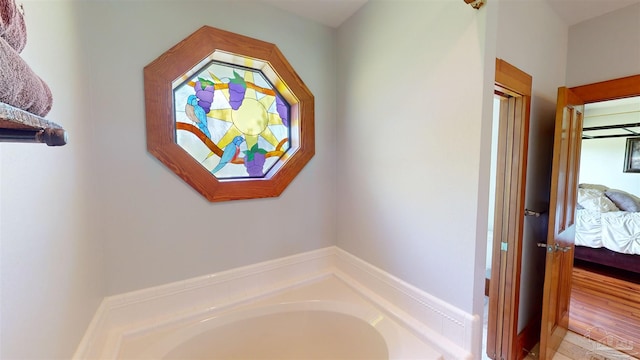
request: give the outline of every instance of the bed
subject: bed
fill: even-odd
[[[601,185],[581,184],[578,190],[578,203],[576,215],[575,259],[594,264],[604,265],[610,267],[640,274],[640,198],[630,193]]]

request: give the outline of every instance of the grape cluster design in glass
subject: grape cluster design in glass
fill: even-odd
[[[212,60],[218,54],[214,54],[172,83],[176,127],[176,143],[219,180],[227,179],[262,178],[276,171],[280,161],[285,159],[287,152],[292,146],[290,117],[291,107],[284,97],[291,95],[278,77],[267,78],[263,72],[251,67],[256,65],[263,67],[268,64],[255,64],[256,60],[242,59],[248,67]],[[277,84],[283,89],[284,95],[277,89]],[[275,75],[274,71],[268,71],[269,75]]]

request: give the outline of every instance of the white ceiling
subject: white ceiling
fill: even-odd
[[[569,25],[573,25],[583,21],[638,3],[640,3],[640,0],[546,0],[557,14]]]
[[[368,0],[262,0],[265,2],[272,5],[303,17],[331,27],[337,28],[348,18],[354,14],[357,10],[365,4]]]
[[[368,0],[262,0],[265,2],[272,5],[303,17],[331,27],[337,28],[348,18],[354,14],[357,10],[365,4]],[[633,4],[640,3],[640,0],[546,0],[558,15],[569,25],[573,25],[588,19],[602,15],[607,13]],[[457,0],[463,4],[462,0]]]

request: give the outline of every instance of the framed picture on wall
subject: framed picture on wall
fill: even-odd
[[[640,173],[640,136],[635,138],[629,138],[627,139],[625,155],[624,166],[624,172],[631,173]]]

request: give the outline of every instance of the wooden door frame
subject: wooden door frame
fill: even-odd
[[[630,97],[640,96],[640,74],[611,80],[588,84],[570,88],[571,91],[582,99],[586,104],[591,103]]]
[[[493,359],[516,359],[522,356],[522,349],[518,349],[517,332],[520,286],[520,279],[524,217],[527,161],[532,77],[502,59],[496,59],[495,92],[505,97],[501,102],[496,177],[496,197],[494,217],[494,234],[492,248],[492,261],[491,280],[489,284],[489,316],[487,330],[487,355]]]
[[[640,96],[640,74],[626,77],[569,88],[567,93],[578,98],[584,104],[636,96]],[[562,339],[560,335],[553,337],[549,330],[549,324],[544,323],[550,319],[549,312],[558,312],[559,302],[554,302],[554,306],[549,303],[543,306],[544,311],[541,326],[541,359],[552,359]],[[562,217],[561,221],[564,228],[571,227],[575,210],[575,199],[578,183],[577,179],[565,190],[573,192],[568,199],[562,199],[562,203],[556,203],[554,207],[565,209],[569,214],[570,218]],[[572,272],[573,264],[572,259],[570,263],[563,268],[558,269],[558,273],[552,274],[545,274],[545,284],[543,298],[545,303],[551,300],[553,288],[547,282],[551,277],[562,278],[562,271]],[[577,140],[569,150],[579,159],[581,142]],[[575,235],[572,231],[567,231],[565,236],[572,237],[565,240],[571,244]],[[550,224],[549,233],[553,232],[552,223],[555,220],[550,218]],[[562,285],[565,290],[571,286],[570,282]],[[548,260],[545,272],[550,270]],[[566,332],[566,330],[557,333],[563,336]],[[552,184],[557,183],[557,179],[552,178]],[[583,129],[579,128],[578,139]],[[559,90],[559,96],[563,93]],[[567,306],[567,314],[569,310]]]

